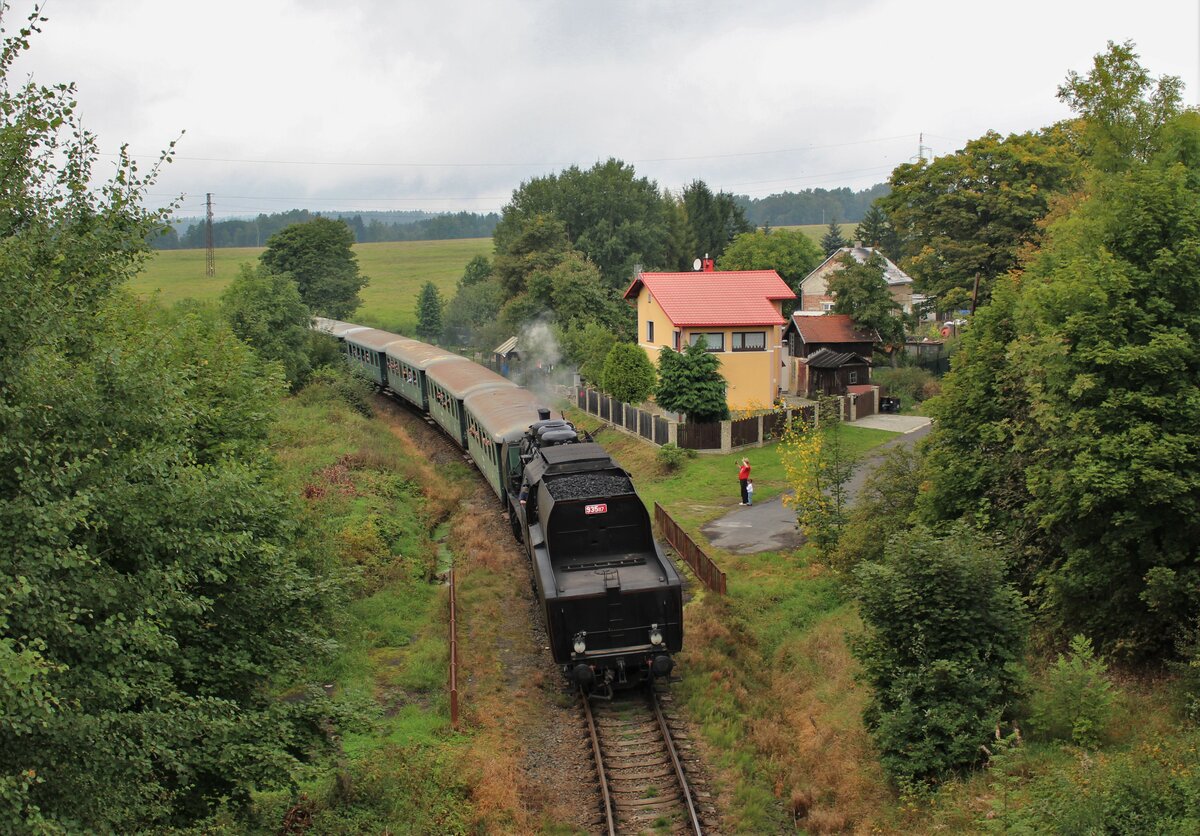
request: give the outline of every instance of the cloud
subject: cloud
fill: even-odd
[[[76,80],[84,119],[110,153],[124,140],[138,153],[153,154],[186,128],[179,156],[154,193],[186,192],[193,202],[207,192],[241,214],[290,208],[498,209],[523,179],[617,155],[666,187],[678,188],[698,177],[713,186],[756,195],[820,186],[862,187],[885,180],[892,167],[916,154],[918,133],[939,152],[950,151],[990,128],[1005,132],[1035,129],[1067,115],[1053,91],[1070,68],[1084,70],[1107,40],[1134,39],[1153,74],[1177,73],[1197,89],[1196,9],[1164,0],[1142,2],[969,4],[947,0],[923,3],[755,2],[501,0],[485,3],[371,2],[335,3],[312,0],[217,1],[184,7],[140,0],[52,0],[44,32],[17,68],[44,81]],[[8,28],[25,15],[19,8],[6,15]]]

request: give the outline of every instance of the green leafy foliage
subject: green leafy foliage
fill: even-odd
[[[910,528],[920,488],[922,457],[914,447],[906,444],[890,448],[870,472],[854,500],[835,550],[830,557],[831,566],[842,572],[848,572],[863,561],[880,561],[888,540]]]
[[[260,258],[261,262],[270,272],[290,275],[297,283],[302,300],[317,315],[344,320],[362,304],[358,293],[368,282],[368,278],[360,273],[356,258],[351,248],[355,242],[353,233],[345,222],[317,216],[306,222],[292,225],[270,237]]]
[[[40,21],[36,12],[29,26],[0,47],[0,148],[10,174],[0,199],[0,470],[0,555],[0,820],[13,832],[141,832],[200,822],[219,804],[238,809],[254,788],[287,784],[295,772],[297,752],[310,746],[323,702],[316,694],[301,707],[282,705],[269,697],[270,678],[295,672],[298,660],[327,652],[319,630],[332,589],[308,553],[296,547],[291,500],[279,489],[266,447],[267,429],[284,382],[277,366],[262,363],[211,309],[191,305],[169,317],[130,300],[120,288],[143,262],[145,241],[163,218],[139,207],[149,182],[122,152],[113,179],[94,190],[95,139],[78,124],[72,86],[12,85],[8,72]]]
[[[426,282],[421,289],[417,304],[417,323],[416,332],[418,337],[431,342],[435,341],[440,338],[443,328],[443,315],[444,303],[439,290],[432,282]]]
[[[690,421],[703,422],[728,419],[729,413],[725,392],[727,383],[719,371],[720,359],[708,351],[703,340],[688,345],[683,352],[675,352],[666,347],[659,353],[658,384],[655,389],[657,403],[668,411],[685,413]]]
[[[1181,112],[1183,83],[1179,77],[1166,75],[1155,80],[1140,63],[1132,40],[1119,44],[1109,41],[1106,51],[1095,56],[1092,69],[1085,77],[1073,71],[1058,89],[1058,97],[1081,117],[1077,127],[1082,147],[1099,168],[1109,170],[1126,167],[1132,162],[1147,160],[1158,151],[1166,122]]]
[[[1078,185],[1079,162],[1065,132],[1060,127],[1004,137],[992,131],[967,143],[961,151],[896,167],[890,180],[891,192],[878,201],[899,236],[903,268],[912,275],[922,293],[937,295],[939,310],[952,310],[969,306],[977,274],[981,278],[979,300],[988,300],[994,280],[1018,266],[1021,250],[1038,240],[1038,221],[1045,216],[1054,196],[1064,194]]]
[[[234,333],[253,348],[261,359],[280,363],[286,379],[294,389],[302,383],[311,367],[307,351],[310,344],[309,325],[312,316],[302,301],[296,283],[287,275],[269,273],[260,266],[257,270],[247,264],[242,266],[240,273],[224,290],[221,297],[221,310]]]
[[[627,284],[634,264],[662,265],[668,262],[668,229],[666,205],[653,181],[637,177],[632,167],[616,159],[610,159],[585,170],[573,166],[559,173],[531,179],[514,192],[512,200],[504,208],[494,235],[497,273],[508,274],[510,259],[530,259],[534,253],[550,253],[569,248],[579,250],[598,266],[606,282],[614,288]],[[528,224],[536,220],[546,231],[557,230],[564,236],[556,242],[531,243]],[[521,289],[505,280],[510,292]]]
[[[890,355],[904,344],[904,329],[901,306],[892,297],[884,276],[886,266],[881,256],[873,252],[865,263],[860,264],[849,252],[840,259],[841,267],[830,276],[828,282],[829,291],[835,298],[834,313],[850,315],[857,327],[876,330],[885,351]]]
[[[695,458],[697,454],[695,450],[679,447],[671,442],[660,446],[655,455],[656,460],[662,470],[669,473],[678,471],[689,458]]]
[[[821,251],[807,235],[799,231],[781,229],[769,232],[755,231],[738,235],[720,258],[719,265],[722,270],[747,270],[774,269],[798,296],[800,283],[824,258]]]
[[[583,380],[598,387],[603,379],[604,365],[610,352],[617,342],[617,336],[608,328],[596,322],[589,322],[582,324],[576,322],[560,330],[560,342],[568,360],[578,366],[580,375]]]
[[[603,390],[619,401],[636,405],[642,402],[652,393],[656,380],[656,370],[643,349],[631,343],[617,343],[611,349],[605,360],[603,370]]]
[[[1044,686],[1033,695],[1031,704],[1030,731],[1041,737],[1056,740],[1068,740],[1081,747],[1096,748],[1111,719],[1114,699],[1111,683],[1106,678],[1107,667],[1103,660],[1095,655],[1090,639],[1082,635],[1075,635],[1070,642],[1068,655],[1060,654],[1048,673]]]
[[[818,403],[819,423],[809,424],[796,421],[785,430],[780,449],[780,455],[793,491],[783,502],[795,509],[798,523],[807,540],[815,545],[825,559],[830,559],[836,549],[846,523],[849,503],[847,487],[853,472],[854,458],[847,447],[839,399],[826,397]]]
[[[852,646],[873,691],[864,716],[886,772],[900,785],[938,784],[953,772],[969,768],[983,760],[982,748],[1019,695],[1023,677],[1021,667],[1026,621],[1020,596],[1006,580],[1003,559],[969,527],[958,525],[940,536],[920,525],[891,539],[880,562],[862,564],[855,570],[856,594],[866,630]]]
[[[902,405],[921,403],[939,394],[941,390],[941,383],[931,372],[919,366],[878,367],[872,371],[872,383],[880,386],[882,395],[901,398]]]

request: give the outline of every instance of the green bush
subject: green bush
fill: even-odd
[[[936,377],[927,370],[918,366],[901,366],[896,368],[884,367],[873,370],[872,382],[880,386],[882,395],[901,398],[903,404],[912,404],[919,403],[940,393],[940,384]]]
[[[1179,677],[1178,682],[1179,692],[1183,702],[1183,713],[1190,722],[1200,724],[1200,622],[1197,626],[1187,631],[1178,644],[1180,659],[1170,665]]]
[[[882,562],[861,564],[853,573],[865,631],[852,642],[853,653],[863,665],[865,679],[873,689],[863,718],[880,751],[880,760],[888,775],[901,786],[917,787],[937,784],[949,774],[977,765],[983,758],[982,748],[1018,697],[1024,675],[1020,663],[1025,640],[1026,618],[1021,597],[1005,579],[1004,561],[979,534],[961,523],[939,537],[922,525],[897,535],[886,547]]]
[[[664,471],[674,472],[680,469],[685,461],[696,456],[696,450],[681,448],[674,444],[668,443],[659,448],[656,454],[657,462]]]
[[[329,397],[334,397],[344,402],[357,412],[366,417],[372,417],[374,413],[370,398],[372,389],[370,383],[363,377],[353,373],[342,366],[324,366],[317,369],[309,376],[307,384],[300,394],[303,403],[313,403]]]
[[[1049,672],[1044,686],[1035,693],[1032,706],[1031,732],[1046,739],[1069,740],[1084,748],[1095,748],[1111,717],[1114,698],[1111,685],[1105,677],[1107,667],[1103,660],[1096,657],[1090,640],[1081,634],[1071,638],[1068,655],[1061,654]]]

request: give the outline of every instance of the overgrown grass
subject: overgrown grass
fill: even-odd
[[[361,293],[363,304],[354,321],[393,331],[412,332],[416,325],[415,306],[420,287],[431,280],[448,300],[468,261],[476,255],[492,255],[491,238],[432,241],[367,243],[353,246],[361,271],[371,279]],[[141,274],[133,279],[131,286],[136,293],[147,296],[156,293],[163,304],[168,305],[185,298],[215,300],[244,263],[255,264],[264,248],[228,248],[215,250],[215,277],[205,277],[205,251],[201,249],[156,251]]]
[[[465,832],[474,816],[460,762],[467,747],[464,738],[451,732],[445,684],[448,674],[445,589],[436,579],[436,545],[430,538],[437,522],[458,503],[454,472],[432,480],[429,465],[381,422],[355,412],[334,385],[315,385],[283,404],[273,443],[287,486],[304,500],[308,536],[349,574],[349,596],[335,630],[339,651],[326,661],[315,661],[310,675],[330,690],[337,706],[364,719],[335,742],[341,754],[329,761],[317,761],[301,787],[302,797],[277,792],[256,800],[263,830],[276,831],[287,809],[299,805],[312,819],[309,833],[353,833],[391,829],[396,832]]]

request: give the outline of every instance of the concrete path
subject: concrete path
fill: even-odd
[[[781,495],[750,507],[738,506],[720,518],[704,525],[701,530],[712,545],[737,554],[749,554],[768,551],[785,551],[798,549],[805,541],[797,526],[794,509],[784,506]],[[880,415],[856,421],[853,426],[866,426],[898,432],[897,436],[874,449],[858,466],[846,488],[851,500],[858,495],[867,476],[887,450],[898,445],[911,445],[929,433],[931,423],[927,417]],[[868,425],[868,420],[891,419],[891,426]],[[899,431],[895,427],[908,425],[909,429]]]
[[[930,425],[932,420],[926,416],[907,415],[877,414],[856,420],[847,426],[864,427],[902,433],[909,433]]]

